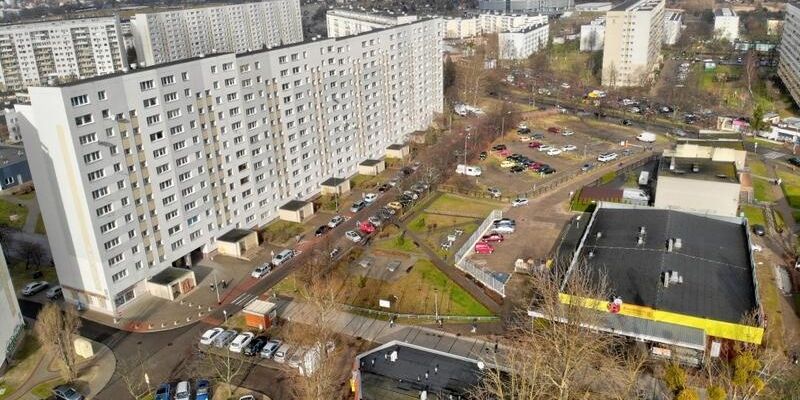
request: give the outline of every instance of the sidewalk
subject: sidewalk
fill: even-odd
[[[477,336],[457,335],[419,326],[395,324],[391,328],[389,322],[378,320],[356,315],[341,311],[335,311],[329,328],[336,332],[375,343],[384,344],[394,340],[398,340],[417,345],[465,357],[480,359],[486,359],[495,356],[495,342]],[[287,320],[308,325],[318,324],[317,319],[303,303],[292,301],[281,303],[279,307],[279,316]]]
[[[114,353],[107,347],[101,343],[92,341],[95,353],[92,358],[79,362],[78,388],[88,399],[92,399],[106,386],[113,376],[116,368],[116,359]],[[39,400],[39,397],[29,392],[39,384],[61,378],[60,372],[55,365],[55,355],[46,354],[35,368],[33,373],[22,386],[5,400]]]

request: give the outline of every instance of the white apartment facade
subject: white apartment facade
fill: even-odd
[[[139,63],[147,66],[181,60],[196,56],[229,52],[240,53],[304,41],[299,0],[266,0],[258,2],[210,7],[194,8],[152,13],[136,14],[131,20],[131,29]]]
[[[80,79],[117,72],[127,67],[124,47],[117,17],[104,17],[19,24],[0,26],[0,90],[19,90],[29,86],[46,84],[50,79]]]
[[[589,52],[602,50],[604,45],[605,29],[605,17],[599,17],[589,23],[589,24],[581,25],[579,50],[583,52]]]
[[[8,268],[5,259],[2,248],[0,248],[0,321],[3,321],[0,325],[0,372],[4,369],[10,355],[8,352],[14,349],[20,333],[24,325],[24,320],[19,305]]]
[[[257,229],[277,217],[277,209],[291,200],[306,199],[318,193],[320,183],[331,177],[347,178],[356,172],[359,161],[381,157],[390,144],[402,142],[408,133],[428,127],[435,114],[442,112],[442,19],[431,19],[341,39],[326,39],[243,54],[224,54],[187,60],[57,87],[30,88],[35,133],[23,139],[42,203],[44,221],[65,298],[104,313],[124,312],[124,307],[147,290],[147,280],[169,266],[191,264],[192,259],[216,250],[215,239],[233,229]]]
[[[476,16],[472,18],[449,18],[444,20],[444,39],[463,39],[481,35],[479,20]]]
[[[478,16],[481,33],[486,34],[492,33],[511,32],[521,30],[534,25],[541,25],[548,24],[548,15],[517,15],[503,14],[485,13]]]
[[[520,60],[525,59],[547,46],[549,39],[549,23],[542,25],[532,25],[523,29],[511,32],[502,32],[498,34],[498,51],[500,59],[513,60]]]
[[[739,38],[739,17],[732,8],[721,8],[714,11],[714,36],[718,39],[724,39],[732,42]]]
[[[784,84],[789,91],[796,104],[800,104],[800,7],[794,3],[790,2],[786,4],[785,20],[781,36],[781,41],[779,47],[779,57],[778,74]]]
[[[480,10],[505,13],[533,13],[556,14],[563,13],[571,10],[575,8],[574,0],[479,0],[478,7]]]
[[[370,31],[374,29],[381,29],[417,21],[417,17],[413,15],[396,15],[385,13],[382,14],[340,9],[328,10],[326,16],[327,35],[331,38],[350,36]]]
[[[663,39],[664,19],[664,0],[627,0],[606,13],[606,22],[603,55],[602,85],[614,87],[640,86],[651,78],[653,72],[658,66]]]
[[[683,28],[684,16],[683,10],[671,9],[666,9],[664,15],[664,45],[672,45],[676,44],[680,37]]]

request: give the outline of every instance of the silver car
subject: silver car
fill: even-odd
[[[215,347],[220,348],[224,348],[229,345],[230,342],[233,341],[236,336],[238,336],[238,331],[234,330],[226,330],[226,331],[219,333],[214,339],[212,343]]]

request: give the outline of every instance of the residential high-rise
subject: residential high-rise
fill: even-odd
[[[598,51],[603,49],[605,33],[605,17],[598,17],[590,22],[589,24],[581,25],[580,38],[580,43],[579,47],[580,51]]]
[[[15,349],[14,344],[17,340],[24,325],[23,317],[21,313],[9,271],[5,259],[2,248],[0,248],[0,321],[3,321],[0,325],[0,372],[5,366],[9,355],[7,351]]]
[[[491,33],[510,32],[521,30],[534,25],[541,25],[548,24],[548,15],[517,15],[489,13],[483,13],[478,16],[480,29],[483,34]]]
[[[505,59],[520,60],[528,58],[531,54],[535,53],[547,46],[549,39],[549,24],[537,24],[513,31],[506,31],[498,33],[498,51],[500,59]]]
[[[728,40],[732,42],[739,38],[739,17],[732,8],[721,8],[714,11],[714,34],[715,38]]]
[[[359,34],[375,29],[381,29],[393,26],[410,23],[417,20],[417,16],[398,14],[368,12],[364,12],[340,9],[328,10],[326,16],[327,35],[331,38],[341,37]]]
[[[472,17],[470,18],[449,18],[444,20],[444,39],[462,39],[476,36],[480,34],[481,31],[478,17]]]
[[[789,2],[786,6],[786,14],[779,47],[779,57],[778,74],[796,104],[800,104],[800,6],[794,2]]]
[[[641,86],[649,80],[660,59],[660,52],[663,41],[664,19],[664,0],[628,0],[619,4],[606,13],[606,22],[603,57],[602,80],[603,85],[612,87]]]
[[[130,20],[138,61],[147,66],[190,58],[195,56],[230,52],[241,53],[303,41],[303,34],[299,0],[266,0],[258,2],[210,7],[194,8],[152,13],[137,14]]]
[[[683,10],[671,9],[666,9],[664,15],[664,33],[663,37],[665,45],[673,45],[677,43],[683,28],[684,16]]]
[[[557,14],[574,9],[574,0],[479,0],[478,4],[478,8],[483,11],[492,11],[504,13],[534,13]]]
[[[435,114],[442,112],[442,19],[429,19],[345,38],[319,40],[239,54],[223,54],[196,58],[58,86],[29,88],[36,131],[24,139],[56,267],[66,300],[106,313],[116,312],[149,288],[148,279],[173,265],[185,265],[217,248],[216,239],[232,230],[259,228],[277,217],[279,207],[291,201],[313,197],[327,178],[346,178],[354,174],[360,161],[382,157],[390,144],[403,142],[409,133],[428,127]]]
[[[114,17],[61,20],[0,26],[0,90],[18,90],[29,86],[46,84],[49,80],[62,79],[79,79],[113,73],[127,67],[118,19]]]

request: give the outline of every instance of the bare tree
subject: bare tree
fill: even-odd
[[[749,49],[746,54],[743,61],[744,65],[744,72],[743,76],[744,76],[747,89],[750,96],[750,100],[754,101],[753,87],[754,83],[758,81],[759,77],[758,72],[759,62],[759,58],[757,54],[754,49]]]
[[[34,242],[30,242],[26,241],[21,243],[19,247],[18,253],[20,257],[24,259],[26,264],[26,270],[32,266],[38,267],[42,265],[44,261],[45,255],[45,251],[43,247],[39,244]]]
[[[237,386],[236,381],[241,378],[246,368],[246,364],[243,358],[230,351],[227,347],[218,352],[213,349],[205,353],[203,358],[198,367],[206,374],[210,374],[219,384],[217,390],[217,395],[221,398],[227,398],[233,393]]]
[[[147,368],[146,365],[147,361],[138,350],[136,356],[131,358],[118,359],[118,361],[115,372],[116,377],[121,380],[127,392],[133,399],[137,400],[145,398],[150,394],[151,390],[145,377]]]
[[[48,303],[42,309],[38,315],[35,330],[40,342],[60,361],[62,373],[65,379],[72,381],[77,377],[77,359],[74,349],[74,342],[81,324],[79,317],[69,308],[64,313],[56,303]]]
[[[644,364],[644,355],[626,347],[621,338],[586,328],[600,325],[605,314],[596,311],[592,303],[608,298],[609,293],[604,277],[592,277],[586,267],[576,266],[568,274],[545,272],[534,275],[531,282],[534,289],[534,303],[532,307],[538,317],[532,323],[528,315],[521,315],[514,324],[508,344],[493,363],[508,366],[504,372],[488,369],[481,387],[482,398],[514,399],[531,400],[535,399],[558,400],[581,398],[603,398],[626,399],[636,398],[636,384]],[[572,297],[565,302],[563,293]]]

